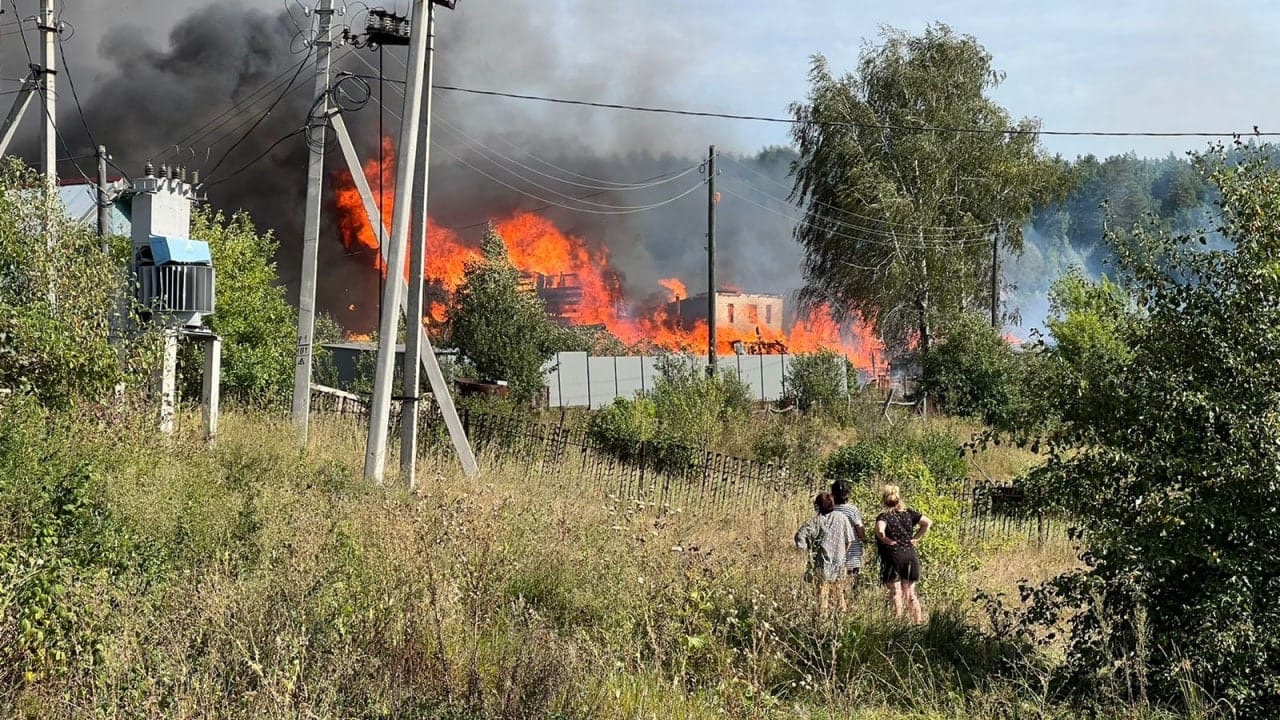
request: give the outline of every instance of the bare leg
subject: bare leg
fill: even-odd
[[[818,598],[818,615],[823,616],[827,613],[829,598],[829,590],[830,584],[823,580],[818,580],[815,585]]]
[[[902,583],[899,581],[891,581],[885,585],[888,594],[889,604],[893,611],[895,617],[902,617],[904,610],[904,600],[902,590]]]
[[[924,620],[924,615],[921,603],[916,593],[915,586],[916,582],[903,582],[906,603],[910,611],[912,621],[918,624],[923,624]]]

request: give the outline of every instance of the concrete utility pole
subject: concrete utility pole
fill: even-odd
[[[423,291],[426,252],[428,243],[428,201],[435,18],[434,1],[428,0],[427,5],[425,85],[421,145],[418,160],[418,171],[422,189],[413,205],[414,216],[411,223],[414,241],[411,248],[409,275],[409,294],[406,309],[406,329],[405,350],[402,367],[403,392],[402,396],[400,469],[402,479],[410,489],[416,488],[416,467],[420,411],[421,383],[422,333],[414,331],[413,326],[422,327],[424,306]]]
[[[717,303],[717,290],[715,270],[715,235],[716,203],[715,180],[716,173],[715,164],[716,153],[714,144],[709,149],[707,168],[708,196],[707,252],[708,266],[708,301],[707,312],[708,334],[708,360],[707,373],[710,378],[717,374],[717,338],[716,325]]]
[[[56,88],[56,47],[58,32],[54,10],[54,0],[42,0],[42,7],[38,25],[41,35],[41,61],[43,78],[42,89],[42,102],[44,113],[41,135],[41,170],[47,181],[56,187],[58,182],[57,169]]]
[[[300,442],[305,445],[308,436],[313,362],[313,345],[318,249],[322,203],[325,138],[330,108],[329,90],[332,46],[332,19],[335,12],[333,0],[322,0],[317,11],[318,31],[316,42],[317,56],[315,70],[314,97],[318,98],[319,121],[312,117],[307,118],[307,138],[310,151],[302,255],[295,376],[291,412],[294,427]]]
[[[398,281],[405,267],[410,222],[414,204],[413,199],[427,49],[427,33],[414,32],[410,41],[400,139],[396,183],[396,193],[403,201],[396,203],[393,215],[391,236],[386,267],[388,275],[383,294],[374,387],[369,422],[365,464],[365,477],[380,485],[384,481],[392,388],[402,283]],[[430,0],[413,0],[411,28],[424,28]],[[422,326],[420,316],[410,324],[409,333]]]
[[[101,247],[104,254],[110,252],[106,240],[110,232],[110,213],[112,202],[108,194],[107,186],[108,182],[107,171],[108,154],[105,147],[100,145],[96,147],[97,165],[97,186],[96,190],[97,208],[97,233],[102,243]]]

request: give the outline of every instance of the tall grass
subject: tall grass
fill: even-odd
[[[89,465],[95,470],[82,478],[95,523],[59,526],[95,536],[112,558],[45,548],[28,537],[42,521],[9,504],[0,544],[28,552],[8,567],[31,569],[31,553],[59,559],[66,598],[50,606],[83,608],[85,621],[52,626],[43,646],[63,649],[61,659],[37,658],[32,648],[10,652],[0,673],[0,715],[30,718],[404,718],[879,717],[1073,717],[1078,709],[1056,703],[1048,688],[1049,662],[1038,651],[985,634],[968,604],[933,604],[927,626],[906,626],[886,617],[879,592],[865,586],[845,617],[815,617],[811,595],[799,582],[802,559],[791,548],[787,509],[694,516],[680,508],[622,500],[569,476],[521,472],[488,464],[479,482],[459,478],[447,454],[425,458],[419,493],[368,486],[360,477],[363,430],[342,420],[319,420],[305,452],[296,447],[285,419],[232,413],[212,450],[193,435],[156,440],[144,420],[113,416],[79,420],[63,435],[40,435],[34,423],[0,430],[9,469],[31,473],[52,458],[48,477]],[[20,635],[26,577],[0,575],[0,639]],[[6,504],[37,492],[18,479],[4,486]],[[1157,717],[1115,706],[1112,717]],[[1030,550],[1010,547],[988,567]]]

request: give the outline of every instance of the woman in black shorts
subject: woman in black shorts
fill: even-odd
[[[889,594],[889,600],[896,617],[902,617],[905,609],[909,609],[914,622],[923,623],[924,619],[922,607],[914,589],[920,577],[920,564],[915,545],[928,533],[932,520],[917,511],[906,507],[901,498],[899,487],[895,485],[885,485],[882,490],[882,502],[884,509],[876,518],[875,535],[878,542],[878,551],[880,562],[880,579]]]

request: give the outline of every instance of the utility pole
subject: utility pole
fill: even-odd
[[[416,171],[427,48],[427,33],[414,31],[411,38],[399,145],[400,155],[397,168],[396,193],[403,200],[396,203],[393,214],[391,239],[386,265],[388,276],[383,291],[374,387],[370,411],[364,475],[367,479],[381,485],[385,474],[390,408],[402,283],[398,280],[405,266],[410,221],[414,210],[414,183]],[[413,0],[411,26],[416,29],[425,27],[427,7],[433,0]],[[415,321],[406,324],[411,333],[422,326],[420,315]]]
[[[400,468],[402,481],[411,489],[416,488],[416,468],[421,389],[420,369],[423,349],[420,340],[424,335],[414,329],[422,327],[424,304],[423,291],[425,262],[428,240],[428,199],[435,18],[434,1],[428,0],[427,5],[425,84],[421,145],[417,163],[422,190],[414,200],[411,227],[413,240],[410,257],[409,276],[409,294],[406,309],[406,327],[405,350],[402,367],[403,390],[402,395]]]
[[[56,143],[57,139],[56,118],[56,46],[58,31],[54,9],[54,0],[42,0],[42,7],[38,25],[41,35],[41,61],[43,78],[42,89],[42,102],[44,113],[41,136],[42,151],[41,156],[41,171],[52,187],[56,187],[58,180],[56,164],[57,160]]]
[[[97,230],[103,253],[107,254],[109,250],[107,240],[110,230],[110,211],[112,203],[108,195],[107,186],[108,182],[107,171],[107,165],[108,155],[104,146],[99,145],[96,149],[97,163],[97,186],[96,190],[97,206]]]
[[[996,330],[1000,330],[999,313],[999,243],[1004,230],[1001,224],[992,238],[992,246],[991,295],[991,304],[990,311],[992,328]]]
[[[715,270],[715,235],[716,203],[715,180],[716,173],[715,164],[716,155],[715,146],[711,145],[709,149],[707,167],[708,199],[707,244],[708,274],[708,300],[707,313],[708,335],[708,362],[707,371],[708,377],[714,377],[717,373],[717,334],[716,327],[717,305],[717,290]]]
[[[319,117],[308,117],[306,130],[309,149],[308,181],[304,223],[295,373],[291,410],[293,424],[300,442],[305,445],[309,430],[317,268],[322,195],[325,142],[330,110],[329,90],[332,43],[332,19],[335,12],[333,0],[322,0],[317,11],[318,25],[314,90]]]

